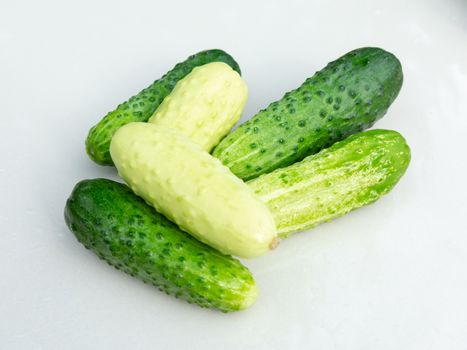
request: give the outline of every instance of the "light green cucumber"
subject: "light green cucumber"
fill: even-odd
[[[372,130],[353,135],[314,155],[309,156],[302,161],[261,176],[248,182],[249,186],[268,207],[273,215],[277,228],[279,237],[285,237],[293,233],[311,228],[319,224],[341,216],[352,210],[374,202],[392,189],[406,171],[410,161],[410,150],[403,137],[395,131],[385,130]]]
[[[171,70],[158,80],[154,81],[151,85],[121,104],[114,110],[108,113],[98,124],[91,128],[86,140],[86,150],[90,158],[97,163],[101,165],[113,165],[112,160],[110,156],[109,149],[112,136],[120,127],[131,122],[140,122],[147,121],[166,97],[171,93],[177,83],[191,72],[193,68],[213,62],[223,62],[229,65],[234,70],[240,74],[240,69],[236,61],[228,54],[221,50],[213,49],[200,52],[187,58],[186,60],[178,64]]]
[[[125,185],[106,179],[82,180],[75,187],[66,204],[65,211],[65,218],[67,225],[81,243],[111,265],[156,287],[160,290],[203,307],[215,308],[227,312],[244,309],[250,306],[256,299],[258,292],[255,282],[250,272],[238,260],[223,254],[191,237],[148,205]]]
[[[270,212],[245,183],[234,175],[216,159],[187,137],[174,129],[147,123],[130,123],[119,129],[112,139],[110,151],[120,176],[126,181],[135,193],[143,198],[158,211],[201,241],[225,253],[243,257],[254,257],[265,253],[276,245],[276,231],[274,222]]]
[[[150,119],[151,123],[176,129],[188,137],[208,152],[228,133],[240,117],[247,99],[247,88],[240,75],[224,62],[214,62],[199,67],[195,67],[191,73],[177,83],[173,91],[164,100]]]
[[[390,53],[378,48],[362,48],[350,52],[331,63],[303,83],[300,87],[285,94],[281,100],[272,103],[265,109],[259,112],[222,140],[213,151],[213,155],[221,160],[236,175],[245,180],[251,179],[260,175],[292,164],[348,136],[371,126],[377,120],[383,116],[398,94],[403,80],[402,68],[398,59]]]

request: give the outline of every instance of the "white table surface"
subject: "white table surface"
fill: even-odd
[[[0,235],[0,349],[334,349],[344,350],[404,349],[467,349],[467,175],[467,2],[459,0],[327,1],[169,1],[23,1],[1,0],[0,5]],[[209,48],[221,48],[232,54],[240,64],[251,94],[243,118],[248,118],[338,56],[360,46],[379,46],[395,53],[403,63],[405,79],[401,94],[377,127],[400,130],[412,148],[412,162],[406,174],[392,192],[373,205],[285,241],[268,256],[246,261],[262,291],[257,303],[247,311],[230,314],[201,309],[168,296],[104,264],[78,243],[63,223],[63,206],[75,183],[84,178],[106,177],[116,179],[115,170],[92,164],[83,150],[88,129],[110,110],[192,53]]]

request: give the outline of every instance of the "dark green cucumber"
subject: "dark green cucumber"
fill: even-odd
[[[399,61],[394,55],[378,48],[362,48],[350,52],[333,62],[307,80],[298,88],[289,92],[280,100],[271,104],[222,140],[214,150],[213,155],[218,158],[240,178],[247,180],[294,163],[352,134],[372,126],[374,122],[383,116],[400,91],[403,79],[402,69]]]
[[[410,162],[410,150],[403,137],[398,132],[387,130],[372,130],[353,135],[316,154],[309,156],[303,160],[288,167],[282,168],[261,176],[247,183],[268,207],[273,215],[277,228],[280,237],[286,237],[292,233],[311,228],[321,223],[343,215],[352,210],[371,203],[390,191],[405,172]]]
[[[67,202],[65,210],[65,219],[68,226],[82,244],[113,266],[159,288],[167,293],[204,307],[216,308],[226,312],[240,310],[248,307],[256,300],[257,288],[251,273],[237,260],[221,253],[194,239],[148,205],[125,185],[106,179],[82,180],[75,187]]]
[[[116,130],[122,126],[131,122],[144,122],[148,120],[167,95],[172,91],[178,81],[183,78],[191,72],[193,68],[212,62],[223,62],[227,64],[240,74],[240,68],[236,61],[227,53],[218,49],[213,49],[200,52],[187,58],[186,60],[178,64],[161,78],[157,80],[127,101],[119,105],[115,110],[110,112],[96,125],[90,129],[86,142],[86,150],[90,158],[97,163],[101,165],[113,165],[109,152],[109,148],[111,139]]]

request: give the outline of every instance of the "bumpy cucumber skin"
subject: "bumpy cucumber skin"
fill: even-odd
[[[288,167],[282,168],[261,176],[248,182],[249,185],[268,207],[273,215],[276,223],[279,237],[284,238],[293,233],[305,230],[343,215],[352,210],[374,202],[393,188],[405,172],[409,164],[411,155],[409,147],[403,137],[395,131],[387,130],[371,130],[353,135],[316,154],[309,156],[303,160]]]
[[[223,51],[218,49],[213,49],[200,52],[189,57],[184,61],[179,63],[162,77],[125,102],[119,105],[115,110],[108,113],[100,122],[90,129],[89,133],[86,140],[86,150],[90,158],[95,162],[101,165],[113,165],[109,150],[111,138],[118,128],[128,123],[137,121],[144,122],[148,120],[167,95],[172,91],[178,81],[183,78],[191,72],[193,68],[212,62],[223,62],[227,64],[240,74],[241,72],[238,64],[230,55]]]
[[[178,82],[172,92],[164,100],[148,122],[169,127],[179,131],[209,152],[231,129],[240,118],[247,99],[248,90],[246,85],[238,73],[225,63],[221,62],[213,62],[202,66],[196,67],[184,78]]]
[[[257,298],[257,288],[251,273],[237,260],[221,253],[198,241],[179,229],[178,227],[145,203],[142,199],[133,194],[127,186],[107,179],[95,179],[80,181],[75,187],[65,206],[65,218],[67,225],[81,243],[111,265],[156,287],[160,290],[204,307],[218,309],[224,312],[240,310],[249,307]]]
[[[119,129],[112,140],[110,150],[119,174],[136,194],[142,197],[159,212],[201,241],[224,253],[246,258],[258,257],[276,246],[277,242],[275,225],[272,215],[263,203],[256,197],[248,186],[219,161],[186,136],[173,129],[148,123],[130,123]]]
[[[248,180],[282,167],[292,164],[352,134],[370,127],[377,120],[383,116],[400,91],[403,80],[401,64],[395,56],[379,48],[361,48],[350,52],[333,62],[304,82],[300,87],[285,94],[282,99],[271,104],[222,140],[213,151],[213,155],[217,157],[237,175],[244,180]]]

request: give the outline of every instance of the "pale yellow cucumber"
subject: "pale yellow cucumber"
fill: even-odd
[[[231,173],[229,169],[194,142],[187,137],[173,129],[148,123],[130,123],[120,128],[113,137],[110,149],[111,155],[120,175],[129,185],[135,193],[143,198],[158,211],[177,224],[185,231],[191,234],[201,241],[224,253],[244,257],[254,257],[265,253],[277,243],[275,223],[268,209],[245,183]]]
[[[228,65],[222,62],[212,62],[195,68],[185,77],[178,82],[173,90],[164,100],[148,121],[151,123],[176,129],[191,139],[205,150],[209,152],[230,130],[240,118],[247,99],[248,91],[246,85],[238,73]]]

